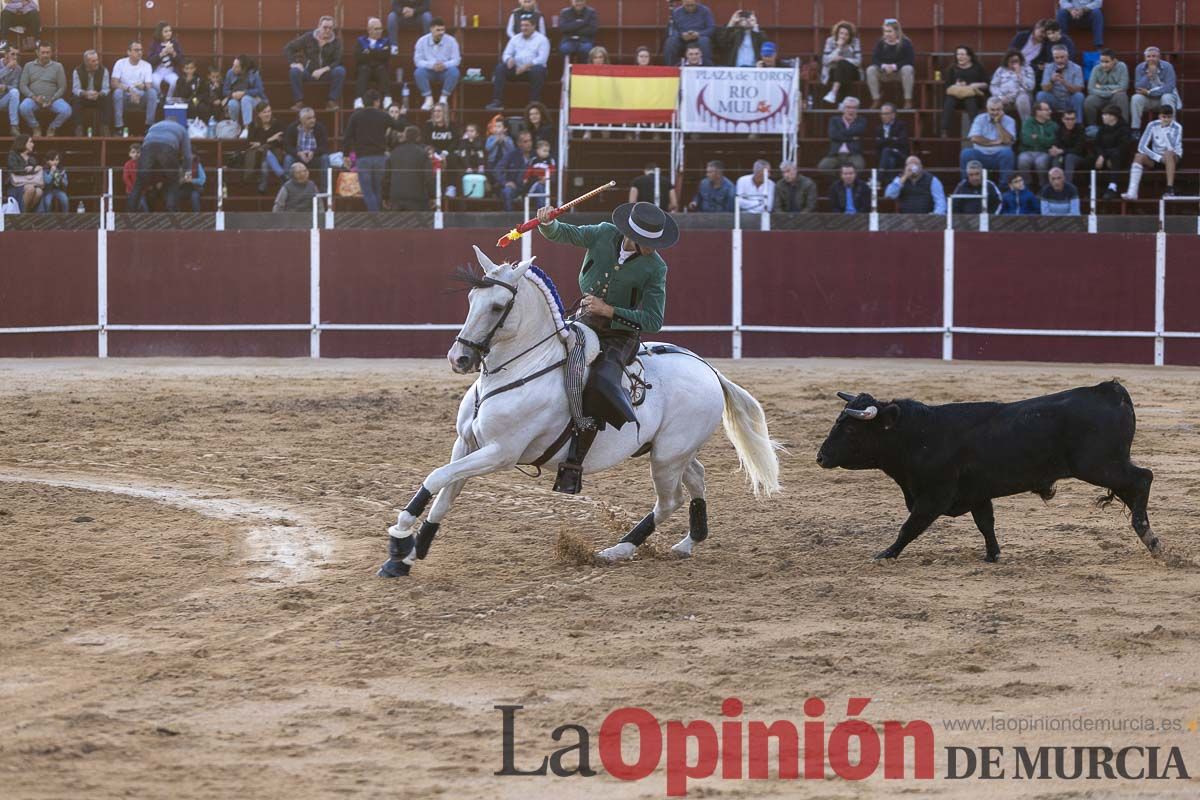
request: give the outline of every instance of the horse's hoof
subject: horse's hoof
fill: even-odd
[[[408,576],[411,568],[411,565],[401,560],[395,559],[388,559],[381,567],[376,574],[380,577],[391,578]]]
[[[985,555],[984,561],[988,563],[994,563],[998,562],[999,558],[999,553],[989,553]]]
[[[886,560],[892,560],[896,559],[898,554],[894,553],[889,549],[880,552],[873,556],[873,560],[877,561]]]
[[[597,557],[601,560],[609,562],[617,562],[632,559],[637,552],[637,546],[628,542],[622,542],[598,553]]]
[[[689,534],[676,544],[671,547],[671,551],[679,558],[689,558],[692,556],[695,543]]]

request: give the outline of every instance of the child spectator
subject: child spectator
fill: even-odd
[[[184,169],[181,174],[180,191],[182,205],[190,207],[193,212],[199,212],[201,208],[201,197],[206,180],[206,173],[198,157],[193,155],[190,172]]]
[[[465,174],[481,174],[485,172],[486,166],[486,151],[482,140],[479,135],[478,126],[473,123],[467,125],[454,153],[456,168],[460,170]]]
[[[502,115],[498,114],[489,122],[489,133],[485,145],[487,173],[497,192],[502,184],[500,172],[503,164],[509,154],[515,150],[516,146],[509,134],[507,123]]]
[[[57,210],[63,213],[70,212],[70,200],[66,191],[68,184],[68,177],[66,172],[61,166],[61,153],[55,150],[47,152],[43,173],[45,192],[40,209],[43,213]]]
[[[1120,173],[1124,172],[1129,166],[1129,148],[1130,130],[1124,121],[1120,107],[1113,104],[1103,109],[1101,116],[1102,123],[1097,133],[1095,144],[1097,156],[1094,167],[1098,171],[1107,171],[1108,183],[1103,196],[1104,200],[1115,200],[1119,198],[1118,182]]]
[[[138,172],[138,166],[142,149],[140,144],[134,143],[129,146],[129,159],[123,166],[123,180],[127,197],[131,196],[135,185]],[[139,205],[134,211],[149,212],[146,195],[142,195]]]
[[[535,157],[525,170],[522,193],[534,199],[534,207],[538,208],[549,203],[550,181],[556,167],[556,162],[552,156],[549,142],[543,139],[537,142]]]
[[[208,75],[207,97],[210,117],[216,115],[225,105],[224,99],[223,80],[219,67],[214,64],[209,66]]]
[[[149,53],[148,59],[153,69],[152,80],[157,91],[165,81],[167,88],[164,98],[176,97],[176,87],[178,79],[177,68],[184,56],[182,49],[174,35],[172,26],[163,20],[157,24],[154,40]]]
[[[1009,182],[1009,190],[1002,195],[1001,214],[1006,215],[1041,215],[1040,203],[1037,197],[1026,187],[1024,179],[1020,174],[1013,174]]]
[[[208,84],[198,73],[196,64],[193,59],[185,59],[181,66],[182,73],[176,85],[176,98],[188,106],[187,115],[188,119],[197,119],[206,120],[213,113],[208,98]]]

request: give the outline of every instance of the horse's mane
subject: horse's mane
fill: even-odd
[[[542,293],[549,307],[555,324],[560,336],[565,339],[570,335],[565,320],[566,310],[557,288],[549,275],[536,266],[531,266],[524,277],[532,282]],[[459,266],[451,276],[452,281],[464,284],[467,288],[485,288],[491,285],[487,280],[487,276],[476,271],[470,264]]]

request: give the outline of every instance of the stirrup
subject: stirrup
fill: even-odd
[[[576,495],[580,493],[582,488],[582,466],[567,462],[563,462],[559,464],[553,491],[571,495]]]

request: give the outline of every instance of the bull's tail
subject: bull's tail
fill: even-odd
[[[1098,507],[1102,508],[1106,508],[1114,502],[1117,498],[1116,492],[1110,489],[1107,493],[1098,497],[1095,502]]]
[[[759,402],[747,391],[714,369],[721,385],[724,397],[724,409],[722,420],[726,434],[735,448],[742,467],[749,479],[755,496],[762,494],[769,496],[780,490],[777,451],[782,449],[781,445],[770,438],[765,413]]]

